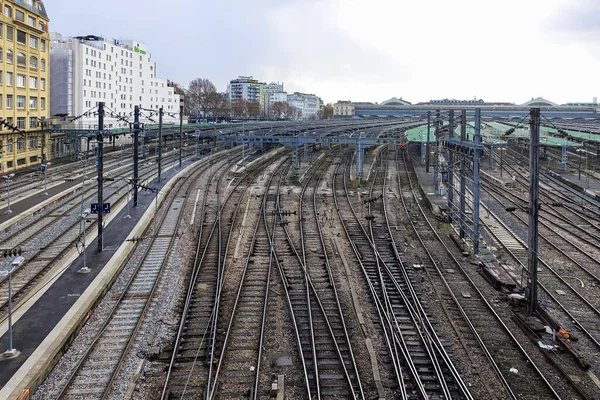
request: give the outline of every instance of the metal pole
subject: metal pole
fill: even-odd
[[[161,163],[162,159],[162,135],[163,113],[163,109],[164,108],[160,107],[159,112],[159,126],[158,147],[158,161],[157,159],[158,167],[158,171],[157,182],[161,182],[161,177],[162,167]]]
[[[588,162],[588,154],[586,150],[585,164],[586,178],[586,189],[589,189],[589,179]]]
[[[98,124],[99,132],[97,136],[98,154],[98,201],[98,250],[100,253],[103,249],[103,141],[104,119],[104,102],[99,102],[98,109]],[[85,222],[84,224],[84,231],[85,229]]]
[[[180,121],[179,142],[179,167],[181,168],[182,164],[182,160],[183,142],[183,111],[184,107],[183,104],[180,104]]]
[[[430,138],[431,118],[431,113],[429,110],[427,113],[427,130],[426,151],[426,165],[425,163],[426,169],[426,173],[429,173],[430,165],[430,160],[429,162],[430,154]]]
[[[528,259],[530,278],[529,289],[529,301],[528,308],[529,314],[534,314],[537,307],[538,291],[537,283],[538,253],[538,227],[539,197],[538,164],[540,120],[540,108],[532,108],[530,115],[531,120],[530,125],[530,193],[529,205],[530,207],[529,220],[529,259]]]
[[[138,180],[138,170],[139,138],[140,128],[139,121],[140,113],[139,106],[136,105],[134,109],[134,132],[133,155],[133,163],[134,161],[133,170],[133,179],[132,183],[133,197],[133,206],[137,208],[138,202],[138,190],[137,186]]]
[[[503,154],[505,150],[505,148],[500,148],[500,177],[504,176],[503,175]]]
[[[10,187],[11,181],[10,176],[7,180],[8,189],[7,202],[7,213],[11,213],[12,212],[10,208]]]
[[[10,355],[14,353],[13,345],[12,332],[12,275],[13,269],[11,269],[8,274],[9,283],[8,298],[8,309],[9,307],[8,314],[9,336],[9,347],[8,351]]]
[[[479,146],[481,142],[480,129],[481,131],[481,109],[477,108],[475,111],[475,121],[474,140],[476,148],[473,158],[473,178],[474,182],[473,191],[473,238],[472,238],[474,247],[473,251],[476,256],[479,252],[480,217],[480,155],[481,157]]]
[[[41,124],[41,152],[40,156],[42,165],[43,164],[45,164],[45,158],[46,160],[45,151],[45,128],[46,124],[45,117],[41,117],[40,126]]]
[[[47,188],[47,166],[44,166],[44,194],[47,195],[48,195]]]
[[[86,256],[86,216],[83,216],[82,214],[83,224],[83,271],[87,271]]]
[[[130,208],[131,194],[130,196],[131,186],[132,186],[130,182],[128,182],[127,195],[127,209],[128,211],[126,216],[124,217],[127,218],[131,218],[130,213]]]
[[[578,151],[579,155],[578,166],[578,180],[581,180],[581,151]]]

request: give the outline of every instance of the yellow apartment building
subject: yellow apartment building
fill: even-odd
[[[48,28],[48,18],[43,2],[39,0],[0,0],[0,169],[0,173],[11,172],[24,167],[42,163],[42,154],[48,160],[50,141],[46,126],[49,121],[49,103],[50,95],[49,72],[50,46]]]

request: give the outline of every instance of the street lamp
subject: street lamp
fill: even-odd
[[[126,216],[124,217],[127,218],[131,218],[130,211],[130,190],[133,186],[133,180],[129,178],[127,180],[126,178],[127,186],[127,201],[128,211]]]
[[[41,164],[41,169],[44,175],[44,194],[47,195],[48,195],[47,190],[47,167],[52,163],[48,162],[45,164]]]
[[[3,177],[7,183],[8,190],[7,201],[7,209],[6,213],[10,213],[12,212],[10,208],[10,189],[12,181],[12,179],[15,175],[16,174],[12,173],[8,175],[4,175]]]
[[[576,151],[579,155],[578,170],[578,178],[580,181],[581,177],[581,156],[583,152],[586,152],[586,170],[587,168],[587,153],[584,148],[578,148],[580,149],[576,149]]]
[[[15,270],[24,262],[24,256],[18,256],[12,261],[10,270],[0,271],[0,276],[4,277],[8,276],[9,287],[8,292],[8,321],[9,343],[9,347],[4,353],[4,358],[12,358],[18,356],[18,351],[13,348],[12,333],[12,275]]]
[[[81,224],[83,224],[82,233],[82,244],[83,250],[82,248],[83,256],[83,267],[77,272],[84,273],[89,273],[91,269],[87,267],[86,252],[86,227],[87,217],[90,213],[92,211],[88,208],[84,210],[84,211],[80,216],[81,220]]]

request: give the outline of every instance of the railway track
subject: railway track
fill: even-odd
[[[374,244],[377,269],[371,272],[372,279],[379,279],[382,283],[382,298],[388,305],[388,314],[396,321],[402,321],[402,325],[395,321],[397,332],[404,346],[403,355],[408,354],[408,361],[418,367],[418,371],[413,371],[413,366],[407,366],[418,386],[429,396],[435,398],[439,397],[472,398],[431,323],[429,314],[421,302],[418,295],[421,290],[416,270],[406,267],[400,257],[390,227],[386,205],[388,165],[386,157],[381,156],[375,178],[370,188],[369,195],[368,210],[370,216],[368,229],[369,241]],[[378,276],[377,270],[382,271]]]
[[[174,244],[177,240],[180,223],[184,215],[182,211],[191,187],[197,183],[195,178],[210,169],[207,162],[199,165],[185,177],[176,182],[175,187],[168,197],[168,204],[162,208],[155,223],[147,229],[145,240],[150,242],[145,248],[141,262],[136,265],[123,290],[114,303],[99,331],[61,385],[56,398],[110,398],[113,392],[115,382],[130,351],[135,348],[136,340],[140,334],[144,334],[148,324],[146,320],[148,315],[152,315],[155,304],[155,294],[160,283],[162,272],[172,257],[178,258],[171,253]]]
[[[468,361],[473,364],[469,367],[484,380],[490,384],[494,379],[498,384],[490,386],[495,389],[490,393],[483,395],[487,398],[535,399],[542,398],[562,398],[546,377],[554,366],[532,359],[528,352],[537,352],[537,348],[529,340],[522,344],[513,333],[521,330],[509,316],[499,314],[502,310],[490,303],[490,298],[496,298],[495,292],[487,293],[488,285],[472,268],[466,267],[456,257],[437,233],[435,228],[427,217],[419,199],[416,176],[405,154],[397,158],[399,192],[403,194],[401,198],[403,206],[407,211],[406,220],[415,234],[417,247],[414,251],[422,256],[423,267],[430,279],[434,281],[437,294],[444,311],[453,322],[454,328],[462,346],[468,351]],[[407,202],[417,205],[415,212],[408,213]],[[511,373],[509,368],[515,368],[519,373]]]
[[[23,248],[25,261],[13,274],[12,280],[13,312],[20,306],[22,300],[28,297],[31,293],[68,251],[83,244],[80,240],[84,227],[88,234],[96,228],[96,220],[89,217],[84,220],[88,222],[82,227],[82,205],[90,203],[97,199],[95,186],[90,190],[73,192],[62,199],[57,203],[42,210],[29,221],[9,230],[6,239],[0,242],[0,248],[10,249]],[[128,175],[126,171],[114,178],[118,179],[106,185],[104,191],[105,200],[115,206],[122,202],[127,201],[129,188],[124,179]],[[8,281],[3,276],[0,280],[0,317],[6,318],[8,310]],[[155,168],[151,165],[147,165],[140,173],[140,182],[148,179],[154,174]]]
[[[225,273],[227,254],[237,214],[243,198],[256,173],[257,165],[253,171],[249,171],[232,187],[224,187],[222,180],[224,173],[218,177],[215,192],[217,196],[216,204],[204,203],[202,227],[199,236],[194,264],[185,300],[181,319],[161,396],[161,399],[188,397],[210,397],[216,388],[215,374],[218,361],[222,351],[222,339],[218,334],[219,315],[228,315],[220,312],[220,305]],[[230,225],[228,230],[222,228],[228,223]]]
[[[268,392],[259,386],[262,363],[262,354],[264,343],[271,278],[274,260],[274,255],[267,227],[276,223],[274,213],[267,214],[267,198],[277,196],[285,173],[274,175],[280,167],[286,172],[291,163],[287,162],[287,168],[280,163],[269,172],[269,177],[266,183],[252,235],[247,256],[238,279],[238,284],[234,295],[233,290],[229,293],[233,303],[223,314],[231,317],[222,320],[218,335],[224,339],[220,348],[220,354],[213,378],[213,386],[206,398],[253,399],[268,396]],[[230,271],[230,280],[235,273]]]
[[[555,311],[563,315],[560,319],[567,329],[582,332],[595,348],[600,348],[600,305],[597,301],[595,296],[591,296],[585,289],[586,284],[590,287],[597,283],[597,277],[582,264],[564,252],[555,241],[542,237],[542,241],[553,251],[557,252],[569,265],[569,270],[567,274],[563,273],[564,268],[557,267],[558,262],[556,257],[549,259],[549,254],[541,249],[538,258],[539,265],[547,272],[538,277],[538,281],[543,294],[552,304],[556,304]],[[487,223],[486,218],[482,219],[498,244],[505,248],[512,259],[522,270],[527,271],[528,259],[528,251],[524,236],[525,229],[516,232],[509,228],[500,218],[490,211],[495,216],[493,224]],[[525,225],[525,220],[521,217],[512,216]],[[577,281],[584,283],[584,288],[579,286]],[[491,191],[489,184],[485,183],[486,187]],[[578,280],[570,281],[571,276]],[[565,292],[571,295],[560,295]],[[490,206],[485,206],[488,210]]]
[[[69,378],[67,384],[57,398],[62,399],[106,398],[110,392],[113,380],[124,357],[131,346],[144,321],[144,317],[150,310],[155,290],[161,273],[168,260],[175,233],[179,225],[184,197],[172,197],[167,211],[160,222],[160,227],[152,239],[143,260],[140,264],[118,302],[113,309],[109,318],[83,358]]]
[[[284,224],[283,226],[288,245],[300,268],[290,264],[289,259],[281,270],[288,285],[288,294],[294,317],[305,367],[308,375],[306,380],[308,397],[313,398],[330,398],[340,396],[350,398],[364,398],[365,396],[355,357],[338,294],[337,285],[332,273],[327,248],[319,222],[317,190],[328,162],[325,157],[312,166],[308,177],[303,185],[296,210],[299,216],[297,236],[293,241],[293,231]],[[279,204],[279,212],[284,213],[283,204]],[[312,207],[304,206],[312,203]]]

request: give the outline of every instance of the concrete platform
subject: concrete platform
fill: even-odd
[[[0,360],[0,398],[6,399],[16,398],[23,389],[29,388],[33,392],[52,368],[62,353],[88,318],[95,305],[111,285],[123,262],[133,250],[136,245],[124,241],[131,235],[140,236],[153,217],[155,196],[149,193],[140,192],[138,198],[138,207],[130,210],[131,218],[125,218],[128,209],[124,205],[119,212],[109,215],[112,219],[104,231],[104,251],[97,252],[97,239],[90,235],[90,243],[87,252],[87,265],[91,271],[84,274],[76,272],[83,267],[83,257],[79,256],[72,261],[61,274],[48,285],[43,294],[34,297],[25,305],[26,309],[16,322],[13,317],[13,347],[21,352],[17,358]],[[151,182],[151,186],[162,188],[162,192],[156,200],[160,203],[167,192],[176,180],[172,178],[186,173],[186,163],[183,169],[174,169],[174,163],[164,167],[162,183]],[[0,340],[0,349],[8,349],[8,335],[5,330]],[[35,203],[36,195],[30,200]],[[23,202],[25,208],[27,203]]]

